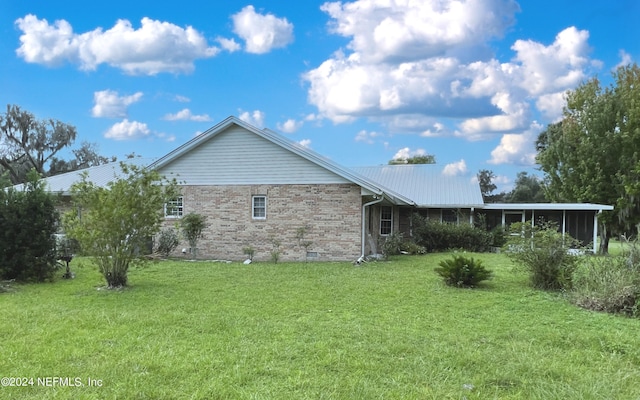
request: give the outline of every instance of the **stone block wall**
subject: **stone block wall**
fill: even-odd
[[[331,261],[343,261],[356,259],[361,253],[361,200],[360,187],[353,184],[301,184],[297,185],[245,185],[213,186],[186,186],[182,187],[184,214],[194,212],[207,216],[207,226],[203,238],[198,244],[198,258],[229,260],[245,260],[243,248],[249,246],[255,249],[254,261],[270,261],[275,240],[279,242],[280,261],[302,261],[306,260]],[[252,219],[252,198],[255,194],[267,197],[266,219]],[[303,241],[313,242],[306,250],[296,236],[300,228],[304,228]],[[179,220],[167,218],[164,223],[165,227],[173,226]],[[180,255],[180,250],[189,246],[184,240],[178,248],[176,255]]]

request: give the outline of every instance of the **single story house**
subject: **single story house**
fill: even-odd
[[[560,221],[563,230],[588,243],[597,238],[597,215],[612,206],[592,204],[484,204],[478,184],[466,178],[445,176],[437,165],[387,165],[359,168],[346,168],[268,129],[259,129],[235,117],[229,117],[156,161],[140,159],[127,160],[155,169],[169,178],[175,177],[180,183],[183,195],[171,201],[165,212],[165,227],[171,227],[184,215],[193,212],[207,216],[207,227],[203,238],[198,245],[198,255],[203,258],[238,260],[245,259],[244,248],[254,248],[256,260],[268,260],[272,251],[279,251],[281,260],[353,260],[362,255],[376,253],[382,240],[395,231],[410,233],[410,215],[415,212],[450,223],[473,223],[479,213],[483,213],[491,224],[507,225],[516,220],[534,220],[541,217]],[[79,180],[81,170],[47,178],[50,191],[68,195],[71,184]],[[118,163],[111,163],[84,170],[95,183],[104,184],[118,176]]]

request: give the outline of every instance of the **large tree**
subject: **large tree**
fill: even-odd
[[[496,203],[504,201],[506,194],[505,192],[501,192],[496,194],[492,193],[497,189],[497,185],[493,183],[496,177],[495,173],[493,171],[485,169],[481,169],[477,174],[477,178],[480,188],[484,203]]]
[[[600,250],[606,253],[608,248],[608,240],[613,233],[635,232],[640,221],[640,104],[640,68],[635,64],[618,68],[614,75],[614,84],[603,88],[598,78],[593,78],[568,93],[562,121],[551,125],[537,138],[537,161],[544,172],[548,197],[553,201],[588,202],[615,205],[614,213],[606,213],[599,218],[602,223]]]
[[[42,176],[49,176],[114,160],[98,155],[96,145],[84,142],[80,148],[72,151],[76,159],[66,161],[58,158],[59,151],[72,145],[76,138],[77,132],[74,126],[52,119],[38,120],[34,114],[15,105],[8,105],[5,113],[0,115],[0,173],[7,173],[13,184],[23,183],[29,170],[34,169]]]
[[[76,208],[64,215],[64,227],[69,237],[78,240],[84,252],[93,257],[110,288],[126,286],[128,269],[132,263],[145,261],[145,248],[150,239],[158,232],[164,216],[163,205],[179,194],[175,179],[170,181],[163,179],[157,171],[149,170],[121,163],[123,178],[111,182],[105,187],[100,187],[88,180],[86,173],[81,180],[72,186],[72,197]]]
[[[541,181],[534,175],[530,175],[524,171],[518,173],[513,190],[504,196],[504,201],[508,203],[542,203],[547,201]]]

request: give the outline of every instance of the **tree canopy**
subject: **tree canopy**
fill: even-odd
[[[545,181],[548,197],[554,201],[587,202],[615,205],[613,213],[603,215],[599,220],[603,222],[601,250],[606,251],[607,240],[614,231],[618,233],[631,232],[635,233],[640,219],[640,68],[634,64],[618,68],[613,75],[614,83],[608,87],[603,87],[597,78],[593,78],[568,93],[563,118],[560,122],[550,125],[539,136],[537,142],[537,160],[545,174]]]
[[[31,113],[15,105],[8,105],[5,113],[0,115],[0,172],[7,173],[13,184],[25,182],[28,171],[33,169],[42,176],[50,176],[115,160],[97,155],[96,145],[84,142],[80,148],[72,151],[76,158],[69,161],[63,160],[57,157],[61,150],[72,145],[76,138],[77,132],[74,126],[52,119],[39,120]]]
[[[72,186],[72,193],[75,209],[64,215],[64,227],[69,237],[78,240],[83,251],[94,258],[109,287],[127,286],[127,273],[131,262],[145,262],[145,248],[152,237],[159,231],[164,215],[163,205],[179,194],[175,179],[170,181],[164,180],[157,171],[149,170],[121,163],[124,177],[111,182],[105,187],[98,186],[88,180],[85,173],[80,181]]]
[[[410,164],[436,164],[435,156],[426,154],[424,155],[417,155],[412,157],[404,158],[399,158],[393,159],[388,162],[389,165]]]

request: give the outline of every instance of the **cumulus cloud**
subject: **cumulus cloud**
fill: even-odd
[[[245,7],[239,12],[232,17],[234,27],[232,31],[245,41],[245,50],[250,53],[261,54],[269,52],[275,48],[281,48],[293,42],[293,25],[285,18],[279,18],[271,14],[262,14],[256,13],[255,8],[251,5]]]
[[[241,45],[236,42],[233,38],[227,38],[219,37],[215,40],[217,40],[221,47],[225,50],[229,52],[233,52],[237,51],[241,49]]]
[[[92,109],[92,117],[119,118],[127,117],[127,107],[132,104],[139,101],[143,96],[143,92],[136,92],[135,94],[127,96],[119,96],[117,91],[109,90],[100,91],[94,92],[94,105]]]
[[[623,67],[629,65],[633,62],[632,56],[630,54],[623,50],[619,50],[619,53],[620,61],[613,69],[613,71],[617,70],[619,67]]]
[[[157,21],[146,17],[141,20],[141,26],[135,29],[128,20],[118,20],[114,26],[106,31],[100,28],[81,34],[74,33],[71,24],[64,20],[58,20],[51,24],[45,19],[39,19],[34,15],[30,14],[15,21],[17,26],[23,33],[20,37],[21,46],[15,52],[27,62],[55,66],[65,63],[77,64],[81,70],[95,70],[100,64],[107,64],[130,74],[153,75],[164,72],[177,73],[187,73],[194,70],[194,60],[212,57],[219,53],[219,48],[209,45],[202,34],[190,26],[183,28],[168,22]]]
[[[416,149],[417,150],[412,150],[408,147],[404,147],[396,152],[392,159],[395,160],[406,160],[413,157],[418,156],[422,156],[427,155],[427,153],[424,149],[420,148]]]
[[[202,114],[198,115],[194,114],[188,109],[186,108],[174,114],[166,114],[163,118],[164,120],[173,121],[177,121],[182,120],[202,122],[211,121],[211,119],[208,114]]]
[[[239,119],[245,122],[255,126],[259,128],[263,128],[264,126],[265,113],[259,110],[255,110],[252,112],[244,111],[240,110]]]
[[[498,146],[491,152],[491,158],[488,162],[492,164],[514,164],[524,166],[532,166],[535,162],[536,152],[534,142],[538,135],[543,130],[543,126],[534,122],[528,130],[520,134],[507,134],[503,135]]]
[[[466,163],[464,159],[461,159],[460,161],[448,164],[444,166],[442,173],[447,176],[454,176],[464,174],[467,172],[467,167]]]
[[[311,146],[311,140],[309,139],[305,139],[301,140],[297,143],[306,148],[310,148]]]
[[[293,133],[300,129],[304,124],[304,122],[302,121],[297,121],[294,119],[288,119],[283,123],[277,123],[277,128],[281,131],[287,133]]]
[[[369,144],[373,144],[375,141],[375,139],[379,138],[384,136],[384,134],[373,131],[360,130],[357,134],[355,138],[356,143],[357,142],[363,142]]]
[[[151,134],[151,132],[146,123],[143,123],[135,121],[129,121],[128,119],[124,119],[123,121],[115,124],[105,132],[104,137],[108,139],[112,139],[120,141],[127,140],[132,140],[147,137]]]
[[[512,0],[449,0],[410,2],[386,2],[374,0],[355,1],[326,3],[320,8],[331,17],[329,27],[332,32],[350,39],[348,44],[302,76],[308,86],[308,101],[317,108],[319,115],[336,123],[345,123],[360,118],[367,118],[385,124],[391,133],[408,132],[428,137],[454,135],[471,140],[483,140],[506,134],[521,134],[527,130],[539,113],[551,123],[561,115],[564,92],[574,87],[602,65],[589,57],[588,32],[571,26],[559,32],[552,43],[540,43],[533,40],[517,40],[512,43],[513,57],[507,60],[497,60],[491,48],[492,41],[501,38],[514,23],[519,6]]]

